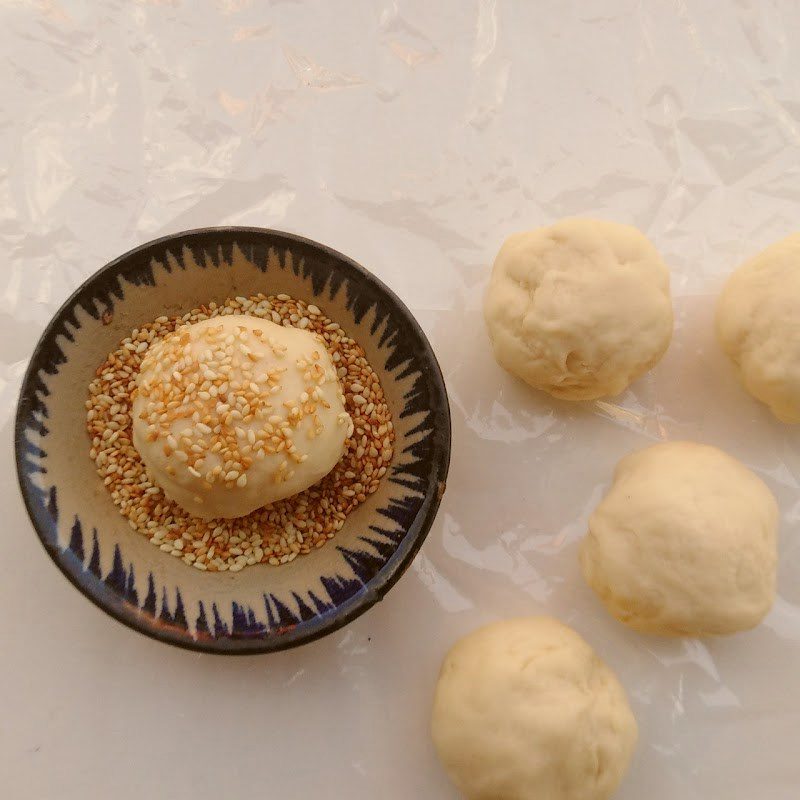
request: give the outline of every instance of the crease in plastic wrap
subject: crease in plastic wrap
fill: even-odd
[[[0,184],[0,415],[7,442],[2,488],[13,531],[0,540],[4,560],[17,566],[0,587],[6,639],[26,643],[6,659],[3,684],[21,687],[2,701],[15,733],[0,731],[2,772],[20,797],[84,797],[87,786],[125,798],[139,758],[151,764],[144,788],[175,798],[221,796],[253,789],[266,747],[274,796],[308,797],[333,785],[349,798],[454,798],[428,740],[428,710],[440,659],[458,636],[493,618],[550,613],[575,627],[613,668],[627,689],[640,726],[640,744],[619,798],[703,800],[713,797],[791,800],[800,781],[796,739],[800,728],[800,431],[778,423],[743,391],[712,337],[713,302],[726,275],[744,259],[797,228],[800,175],[800,6],[792,2],[422,2],[98,1],[44,0],[6,4],[0,10],[3,59]],[[144,641],[89,608],[44,561],[12,484],[11,421],[22,372],[38,334],[64,298],[95,269],[140,242],[180,229],[221,224],[257,225],[299,232],[353,256],[393,287],[414,311],[432,341],[446,377],[453,413],[452,467],[443,506],[419,558],[383,603],[340,633],[294,652],[232,662],[175,651]],[[620,457],[653,441],[681,438],[716,444],[742,460],[768,482],[782,507],[777,604],[763,624],[747,634],[706,641],[641,637],[611,620],[579,576],[576,547]],[[494,254],[507,234],[573,215],[599,216],[637,225],[652,239],[671,268],[677,327],[670,350],[656,369],[619,398],[579,406],[549,401],[504,374],[492,360],[479,309]],[[201,778],[172,766],[202,749],[212,718],[225,759],[238,758],[236,773],[208,763]],[[104,688],[123,727],[109,729],[96,710]],[[87,747],[94,752],[91,776],[77,767]]]

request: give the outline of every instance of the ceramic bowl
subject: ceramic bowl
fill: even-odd
[[[21,489],[32,523],[45,549],[64,575],[89,599],[119,621],[158,640],[196,650],[231,654],[267,652],[295,646],[332,632],[354,619],[383,597],[408,566],[430,529],[445,486],[450,450],[450,417],[445,387],[437,361],[422,330],[404,304],[372,274],[342,254],[298,236],[264,229],[225,227],[177,233],[137,247],[102,268],[73,294],[51,321],[37,345],[22,385],[15,430],[16,461]],[[132,329],[163,314],[172,316],[205,303],[261,293],[286,293],[317,305],[361,344],[381,380],[394,419],[396,438],[394,462],[377,491],[348,517],[342,530],[325,546],[280,567],[254,565],[234,574],[201,572],[163,552],[130,527],[114,505],[90,459],[84,404],[89,384],[97,367]]]

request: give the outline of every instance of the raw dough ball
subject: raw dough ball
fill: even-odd
[[[458,641],[445,658],[437,685],[432,714],[432,734],[438,755],[451,779],[468,800],[603,800],[612,794],[625,773],[637,739],[637,726],[624,692],[612,672],[577,633],[550,617],[534,617],[506,620],[485,626]]]
[[[225,315],[182,327],[152,346],[141,364],[133,408],[133,442],[154,480],[168,496],[193,515],[206,518],[243,516],[262,506],[300,492],[327,475],[341,457],[352,426],[332,361],[321,341],[311,333],[245,315]]]
[[[616,223],[586,219],[567,219],[545,228],[514,235],[507,239],[496,257],[483,311],[498,363],[534,387],[561,399],[588,400],[621,393],[630,383],[657,363],[669,345],[673,323],[668,270],[653,245],[636,228]]]
[[[719,342],[738,368],[745,387],[755,397],[768,405],[777,418],[786,423],[800,423],[800,234],[794,234],[772,245],[739,268],[729,279],[718,301],[716,322]]]
[[[582,543],[580,558],[583,575],[614,617],[638,631],[660,634],[697,636],[730,633],[751,628],[761,621],[773,604],[775,592],[778,510],[774,497],[764,483],[738,461],[713,447],[687,442],[669,442],[652,446],[624,457],[617,466],[612,487],[589,520],[589,533]]]

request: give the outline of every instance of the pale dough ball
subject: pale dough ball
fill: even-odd
[[[637,726],[623,690],[611,671],[578,634],[550,617],[532,617],[502,621],[483,627],[458,641],[445,658],[436,689],[432,715],[432,735],[439,758],[453,782],[468,800],[603,800],[612,794],[625,773],[637,739]]]
[[[635,228],[617,223],[587,219],[566,219],[551,226],[513,235],[506,240],[496,258],[483,310],[497,363],[532,386],[561,399],[588,400],[621,393],[631,382],[655,365],[669,346],[673,325],[669,272],[652,243]]]
[[[723,348],[737,366],[744,385],[752,395],[766,404],[779,420],[789,423],[800,423],[800,232],[772,245],[740,267],[729,279],[718,301],[716,322],[718,338]]]
[[[618,463],[610,490],[589,519],[589,533],[582,543],[580,558],[583,575],[614,617],[637,630],[656,634],[698,636],[730,633],[755,627],[772,607],[775,593],[778,511],[775,499],[764,483],[741,463],[714,447],[688,442],[661,443],[629,455]]]
[[[153,479],[169,497],[193,515],[205,518],[237,518],[265,505],[300,492],[323,478],[342,456],[352,425],[333,363],[321,340],[310,332],[243,315],[225,315],[181,327],[151,347],[141,365],[133,408],[133,441]]]

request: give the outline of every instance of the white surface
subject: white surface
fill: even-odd
[[[779,425],[740,389],[710,335],[714,295],[732,267],[797,226],[800,143],[800,6],[794,2],[509,2],[339,2],[47,0],[2,5],[0,39],[4,66],[0,112],[0,233],[5,261],[0,277],[0,423],[3,431],[0,617],[0,780],[8,800],[163,797],[172,800],[240,797],[423,800],[455,797],[434,759],[426,728],[438,662],[455,637],[489,619],[543,610],[575,626],[615,670],[630,693],[642,740],[618,800],[794,800],[800,776],[796,737],[800,724],[800,525],[798,429]],[[228,659],[181,652],[134,634],[89,605],[55,570],[32,534],[13,480],[10,425],[20,377],[36,338],[55,309],[79,281],[120,252],[169,231],[221,223],[255,224],[299,232],[338,248],[375,271],[408,302],[429,334],[447,377],[454,417],[453,463],[443,508],[415,565],[381,605],[338,634],[300,650],[267,657]],[[618,458],[635,446],[674,436],[720,445],[758,471],[776,493],[783,510],[778,604],[763,625],[751,633],[711,642],[645,640],[610,620],[578,575],[576,544]],[[506,234],[572,214],[590,214],[635,224],[650,236],[672,268],[678,330],[662,365],[618,401],[585,408],[551,404],[509,379],[493,364],[478,308],[491,261]]]

